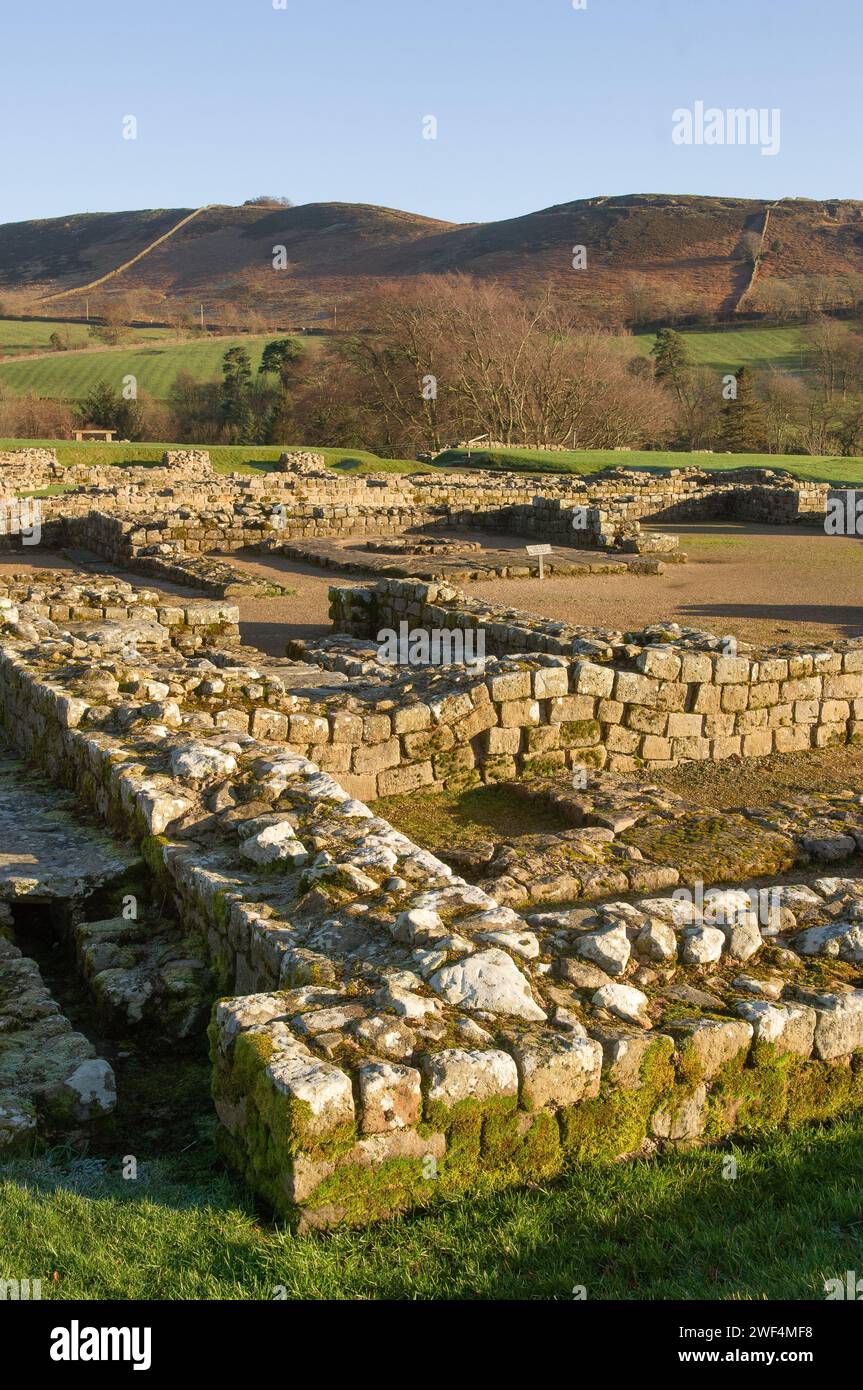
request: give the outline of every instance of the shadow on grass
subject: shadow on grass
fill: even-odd
[[[143,1187],[112,1179],[109,1190],[71,1191],[68,1182],[24,1163],[8,1165],[0,1195],[0,1241],[7,1270],[61,1271],[56,1297],[271,1298],[277,1284],[296,1298],[567,1299],[582,1285],[589,1299],[820,1299],[825,1280],[863,1266],[863,1121],[859,1118],[758,1142],[601,1167],[584,1166],[557,1183],[471,1197],[371,1228],[299,1238],[255,1218],[249,1199],[229,1179],[215,1178],[183,1194],[182,1185],[154,1180]],[[737,1160],[736,1179],[722,1177],[726,1158]]]

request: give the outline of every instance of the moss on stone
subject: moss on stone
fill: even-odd
[[[607,757],[607,753],[605,747],[583,747],[578,750],[577,759],[578,763],[586,767],[592,767],[600,770],[605,764]]]
[[[511,755],[501,755],[487,758],[482,766],[482,775],[485,782],[489,783],[512,780],[516,771],[516,764],[515,757]]]
[[[562,750],[556,751],[552,750],[543,754],[524,757],[522,763],[523,774],[527,777],[541,777],[550,776],[560,772],[561,768],[565,766],[565,755]]]
[[[624,1154],[636,1151],[648,1135],[651,1116],[658,1110],[668,1109],[675,1096],[675,1072],[672,1060],[673,1047],[668,1039],[658,1038],[647,1051],[642,1061],[639,1085],[625,1089],[604,1080],[598,1097],[563,1109],[558,1114],[562,1147],[568,1161],[610,1161]]]
[[[447,792],[454,793],[459,793],[471,790],[481,785],[482,780],[479,771],[474,770],[464,771],[446,779],[443,784]]]
[[[732,1132],[745,1136],[761,1134],[778,1126],[785,1118],[788,1102],[788,1082],[793,1059],[788,1053],[782,1054],[772,1044],[762,1043],[754,1047],[748,1059],[743,1050],[723,1066],[711,1083],[706,1105],[705,1138],[718,1138]]]
[[[434,761],[435,775],[441,779],[471,770],[466,766],[466,761],[471,761],[465,754],[470,752],[463,745],[458,747],[443,751],[435,756]]]
[[[620,840],[637,848],[654,863],[672,864],[679,869],[682,881],[690,882],[701,877],[705,882],[740,880],[788,872],[796,861],[796,847],[789,837],[763,829],[740,815],[682,815],[672,821],[639,824],[621,833]]]
[[[374,1166],[361,1161],[345,1163],[322,1179],[302,1205],[307,1223],[313,1225],[340,1222],[359,1224],[386,1217],[398,1211],[472,1193],[491,1192],[525,1179],[542,1180],[558,1174],[563,1164],[557,1121],[551,1111],[528,1117],[516,1110],[506,1097],[483,1102],[463,1101],[448,1111],[442,1106],[438,1114],[446,1119],[448,1144],[445,1157],[393,1158]],[[434,1126],[425,1125],[420,1131],[431,1134]]]
[[[212,904],[213,918],[219,930],[223,935],[227,933],[230,920],[231,903],[229,903],[226,890],[220,890],[215,893]]]
[[[443,765],[444,755],[452,749],[453,737],[451,729],[447,726],[442,726],[429,732],[419,732],[411,735],[411,760],[418,762],[438,756]]]
[[[231,1059],[220,1080],[220,1093],[232,1103],[246,1102],[246,1126],[243,1140],[252,1166],[256,1172],[272,1172],[274,1178],[287,1171],[295,1155],[300,1153],[315,1158],[333,1158],[345,1152],[355,1142],[356,1134],[354,1122],[346,1122],[322,1135],[318,1132],[310,1104],[279,1090],[266,1070],[276,1049],[268,1034],[250,1031],[239,1034],[234,1043]]]
[[[514,1170],[522,1180],[528,1178],[535,1181],[549,1178],[560,1172],[563,1166],[563,1154],[559,1127],[555,1115],[550,1110],[527,1116],[522,1112],[504,1122],[498,1116],[486,1120],[483,1132],[483,1161],[493,1161],[506,1170]]]
[[[166,889],[170,887],[171,880],[162,855],[163,847],[171,842],[163,835],[147,835],[141,839],[141,853],[148,868],[162,888]]]
[[[447,1141],[447,1163],[449,1167],[463,1163],[478,1166],[482,1149],[484,1124],[487,1120],[493,1122],[489,1131],[489,1141],[493,1146],[496,1130],[494,1122],[506,1117],[513,1118],[517,1108],[517,1097],[492,1097],[485,1101],[465,1099],[450,1107],[438,1100],[426,1103],[423,1125],[419,1127],[421,1133],[444,1133]]]
[[[700,1055],[692,1042],[688,1041],[676,1052],[675,1063],[678,1079],[678,1086],[682,1099],[688,1099],[694,1092],[704,1079],[704,1068]],[[699,1011],[696,1017],[700,1018],[704,1015]]]
[[[815,1059],[794,1059],[789,1070],[788,1087],[787,1122],[792,1127],[810,1120],[825,1120],[863,1107],[863,1048],[853,1054],[850,1061],[825,1062]]]
[[[566,747],[573,747],[583,745],[593,745],[599,742],[601,735],[601,726],[598,720],[583,720],[565,721],[559,726],[561,743]]]
[[[330,1224],[337,1221],[351,1226],[383,1219],[403,1209],[425,1205],[438,1195],[438,1178],[425,1176],[423,1159],[393,1158],[375,1166],[363,1163],[350,1163],[338,1168],[319,1183],[300,1209],[311,1214],[311,1224]]]

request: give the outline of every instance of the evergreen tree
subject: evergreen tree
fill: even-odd
[[[234,347],[225,352],[222,365],[223,375],[220,396],[222,425],[235,443],[250,443],[255,429],[251,401],[251,389],[252,371],[248,352],[243,347]]]
[[[655,376],[658,381],[672,386],[681,400],[684,398],[686,386],[691,369],[691,362],[685,340],[681,334],[672,329],[662,329],[657,334],[651,353],[655,360]]]
[[[127,399],[104,379],[100,379],[76,409],[83,424],[107,430],[114,430],[119,438],[134,441],[140,439],[144,429],[143,411],[137,400]]]
[[[766,434],[766,425],[763,406],[757,394],[753,377],[746,367],[742,367],[735,374],[736,389],[735,396],[726,403],[722,413],[722,448],[732,452],[759,452],[765,448]]]
[[[266,345],[263,352],[259,372],[263,374],[269,373],[278,374],[284,383],[289,375],[291,366],[299,360],[302,354],[301,344],[295,338],[284,338],[272,341]]]

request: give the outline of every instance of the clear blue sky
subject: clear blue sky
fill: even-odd
[[[641,191],[755,196],[860,197],[863,27],[862,0],[587,0],[587,10],[574,11],[572,0],[286,0],[286,9],[274,9],[272,0],[42,0],[26,4],[8,0],[1,24],[4,57],[0,104],[0,222],[85,211],[234,203],[264,193],[289,195],[296,203],[337,200],[382,204],[456,221],[477,221],[512,216],[579,197]],[[671,139],[671,112],[700,100],[709,106],[781,108],[781,149],[777,157],[762,156],[758,148],[675,146]],[[127,114],[138,118],[138,140],[123,140],[120,123]],[[438,118],[438,139],[423,140],[420,122],[429,114]]]

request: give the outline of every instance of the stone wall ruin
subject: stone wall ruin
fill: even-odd
[[[863,641],[730,654],[721,636],[664,627],[633,633],[568,627],[470,601],[449,585],[394,578],[333,593],[334,636],[276,660],[239,644],[237,608],[227,602],[179,602],[114,578],[46,572],[10,575],[0,589],[0,725],[9,748],[58,785],[136,857],[153,900],[166,903],[187,957],[180,978],[166,970],[161,919],[138,935],[126,980],[93,984],[103,1003],[131,1018],[141,971],[162,1001],[183,985],[174,1027],[203,1028],[202,990],[210,989],[213,1089],[224,1155],[269,1207],[301,1229],[366,1221],[498,1184],[547,1180],[570,1166],[824,1119],[863,1107],[862,798],[853,792],[710,817],[648,785],[620,782],[648,765],[857,741],[863,704]],[[635,523],[677,508],[764,509],[762,518],[820,525],[821,491],[778,478],[626,477],[533,483],[514,477],[171,479],[143,469],[45,499],[45,544],[78,546],[131,569],[163,565],[174,575],[225,562],[211,552],[287,542],[309,528],[380,536],[431,523],[445,531],[459,524],[553,528],[585,497],[617,554],[639,534]],[[571,827],[557,836],[505,838],[476,863],[429,851],[377,814],[376,799],[430,786],[455,790],[520,776],[521,794],[568,799]],[[488,656],[482,671],[394,670],[377,658],[376,629],[400,623],[486,631]],[[7,1150],[63,1130],[53,1098],[62,1096],[70,1130],[89,1123],[59,1073],[18,1092],[0,1071],[0,1142]],[[0,966],[7,992],[28,977],[18,1051],[52,1004],[10,936],[0,893]],[[116,944],[116,923],[79,921],[75,949],[84,974],[96,982],[102,949]],[[99,1061],[82,1037],[69,1045],[75,1069]],[[589,769],[588,792],[573,800],[573,768]],[[779,907],[763,919],[752,881]],[[704,882],[721,890],[705,909]]]

